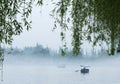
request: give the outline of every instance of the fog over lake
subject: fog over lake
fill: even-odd
[[[78,56],[79,57],[70,57],[72,58],[66,57],[61,57],[63,56],[54,57],[34,55],[22,55],[18,56],[9,54],[6,54],[5,56],[3,72],[3,81],[0,81],[0,84],[120,84],[120,79],[119,81],[120,75],[120,54],[117,54],[117,56],[112,56],[108,57],[108,56],[97,58],[82,58]],[[81,74],[81,72],[79,71],[82,67],[79,65],[87,65],[90,71],[89,70],[89,74]],[[75,71],[78,70],[77,72]]]

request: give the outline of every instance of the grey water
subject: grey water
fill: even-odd
[[[120,84],[120,57],[113,57],[97,59],[73,59],[64,60],[54,59],[48,59],[44,58],[38,59],[31,58],[33,59],[19,59],[14,58],[12,59],[11,57],[7,57],[4,62],[3,75],[3,81],[0,81],[0,84]],[[81,69],[80,65],[86,65],[90,66],[88,67],[90,71],[89,74],[81,74],[79,70]],[[75,71],[78,70],[78,72]]]

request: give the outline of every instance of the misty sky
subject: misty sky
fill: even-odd
[[[58,50],[61,46],[62,42],[61,41],[60,35],[61,29],[59,28],[55,29],[57,30],[52,31],[54,23],[54,22],[53,18],[49,15],[51,11],[54,7],[55,6],[51,5],[48,1],[47,3],[49,3],[49,5],[44,5],[40,7],[34,7],[33,10],[32,15],[30,17],[32,20],[32,29],[31,29],[28,31],[24,30],[23,34],[22,32],[20,36],[14,36],[14,40],[12,46],[13,47],[23,48],[27,46],[35,46],[37,43],[43,45],[44,47],[48,47],[54,50]],[[67,47],[70,48],[71,48],[71,39],[72,37],[70,31],[68,31],[67,34],[66,39],[67,43]],[[86,42],[81,46],[84,47],[85,51],[90,52],[88,49],[91,49],[91,46],[87,43]]]
[[[12,46],[13,47],[24,48],[22,47],[29,46],[35,46],[36,44],[37,43],[42,45],[46,47],[48,47],[54,49],[58,49],[61,45],[60,34],[60,30],[61,32],[60,28],[57,29],[53,31],[52,30],[54,23],[54,22],[53,18],[49,15],[51,10],[53,9],[53,6],[51,5],[45,5],[41,7],[34,7],[32,15],[29,17],[32,18],[32,29],[31,29],[28,31],[24,30],[24,32],[19,36],[15,36],[14,39]],[[72,36],[69,36],[67,37],[68,41],[68,45],[70,42],[70,37]]]

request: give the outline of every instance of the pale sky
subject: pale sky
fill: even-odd
[[[54,49],[59,49],[59,48],[61,45],[60,34],[60,30],[61,32],[60,28],[57,29],[53,31],[52,30],[54,24],[53,20],[54,21],[52,17],[49,15],[51,10],[53,9],[53,6],[51,5],[45,5],[41,7],[34,7],[33,12],[32,16],[31,14],[32,22],[32,29],[31,29],[28,31],[24,30],[23,34],[22,32],[20,36],[15,36],[14,39],[12,46],[13,47],[24,48],[22,47],[29,46],[35,46],[37,43],[42,45],[46,47],[48,47]],[[68,46],[71,42],[70,41],[71,36],[67,36],[68,42]],[[69,33],[68,35],[70,35]]]
[[[28,31],[24,30],[23,34],[22,32],[20,36],[15,36],[12,44],[12,47],[17,47],[22,49],[23,48],[27,46],[35,46],[37,43],[43,45],[44,47],[48,47],[54,50],[58,50],[62,43],[61,44],[60,33],[61,29],[59,28],[53,31],[52,30],[54,23],[54,22],[53,18],[49,15],[51,10],[54,8],[53,6],[49,4],[50,5],[45,5],[41,7],[34,7],[33,12],[31,16],[32,20],[32,29],[31,29]],[[67,47],[70,48],[71,48],[71,39],[72,37],[70,32],[67,32],[66,41],[67,39]],[[90,53],[91,47],[88,43],[86,43],[81,46],[85,48],[83,49],[88,52],[89,51]]]

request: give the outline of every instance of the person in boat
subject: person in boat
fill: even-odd
[[[89,73],[89,69],[85,68],[87,67],[85,66],[80,70],[82,72],[80,73],[86,74],[84,73]]]

